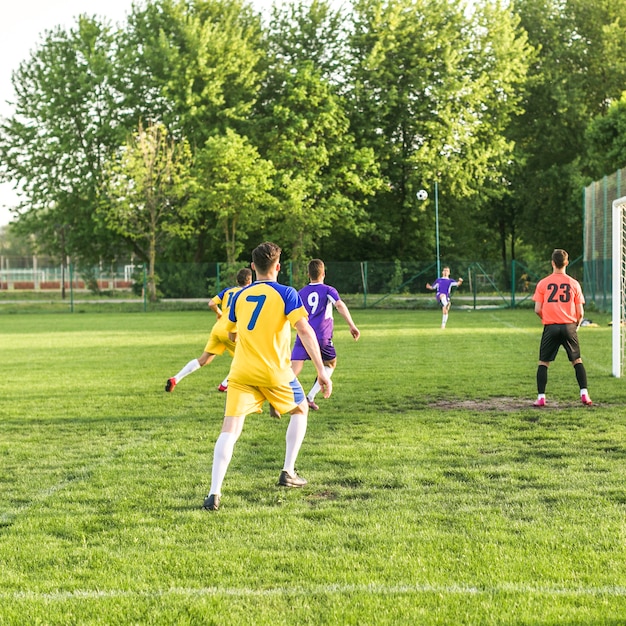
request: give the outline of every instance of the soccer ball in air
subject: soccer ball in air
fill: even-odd
[[[417,199],[421,201],[423,201],[427,199],[428,197],[428,193],[424,190],[422,189],[417,192]]]

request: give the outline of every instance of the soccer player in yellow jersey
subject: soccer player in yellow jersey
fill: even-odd
[[[556,358],[559,348],[563,346],[573,367],[580,390],[580,398],[584,405],[592,405],[587,388],[587,377],[585,368],[581,358],[577,330],[584,317],[584,298],[580,284],[573,278],[566,274],[566,269],[569,262],[568,253],[561,249],[555,249],[552,254],[551,261],[553,273],[538,282],[533,297],[535,304],[535,312],[542,320],[544,327],[540,346],[539,361],[537,372],[537,383],[538,397],[533,406],[542,407],[546,405],[545,394],[548,377],[548,366]]]
[[[309,323],[307,313],[296,290],[278,283],[281,249],[274,243],[264,242],[252,251],[252,267],[256,274],[256,281],[235,295],[229,314],[229,329],[233,340],[236,336],[237,345],[229,373],[224,418],[221,433],[215,445],[210,492],[202,506],[209,511],[219,509],[222,484],[247,415],[261,412],[264,402],[268,401],[280,413],[291,413],[286,435],[286,448],[284,465],[279,477],[279,484],[286,487],[302,487],[308,482],[296,473],[295,462],[306,432],[309,407],[303,388],[291,369],[291,327],[295,328],[316,369],[319,383],[324,397],[328,399],[332,390],[331,381],[325,371],[316,335]]]
[[[252,282],[252,270],[243,267],[237,274],[237,286],[224,289],[218,294],[209,300],[208,306],[217,315],[217,320],[211,330],[210,336],[201,356],[188,362],[175,376],[168,379],[165,386],[165,392],[172,392],[176,386],[183,378],[211,362],[215,357],[227,351],[233,356],[235,347],[235,343],[229,338],[226,326],[228,318],[228,313],[233,299],[236,293]],[[226,391],[228,382],[226,378],[218,387],[218,391]]]

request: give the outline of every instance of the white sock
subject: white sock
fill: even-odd
[[[310,401],[314,401],[316,394],[322,389],[316,378],[316,381],[307,395],[307,399]],[[335,368],[328,366],[324,366],[324,370],[326,374],[329,379],[331,378]]]
[[[221,495],[221,487],[234,451],[234,447],[238,437],[235,433],[223,432],[219,436],[215,445],[212,472],[212,478],[210,494],[214,494]]]
[[[286,433],[286,446],[285,463],[283,469],[291,475],[295,475],[295,463],[307,429],[307,417],[305,414],[297,413],[292,415]]]
[[[538,399],[545,399],[545,393],[540,393],[542,394],[538,394]]]
[[[580,394],[582,398],[583,395],[588,395],[588,390],[585,388],[584,388],[580,390]]]
[[[228,385],[228,378],[226,378],[222,381],[221,386],[223,387],[227,387]]]
[[[188,375],[201,368],[201,366],[197,358],[187,363],[174,378],[177,383],[182,379]]]
[[[448,314],[443,314],[442,317],[442,326],[445,326],[447,322],[448,318]]]

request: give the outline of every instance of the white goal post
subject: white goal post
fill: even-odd
[[[613,200],[612,207],[612,375],[617,378],[621,377],[623,369],[625,336],[626,276],[626,255],[625,251],[626,241],[626,196]]]

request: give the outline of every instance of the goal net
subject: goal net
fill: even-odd
[[[623,370],[626,330],[625,326],[626,316],[626,214],[626,196],[613,200],[612,207],[612,374],[616,377],[621,377]]]

